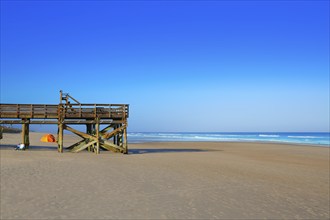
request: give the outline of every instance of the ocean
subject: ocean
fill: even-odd
[[[287,143],[298,144],[317,145],[326,147],[330,147],[330,133],[326,132],[301,132],[297,133],[289,132],[128,132],[128,142],[132,143],[155,142],[166,142],[197,141],[226,142],[266,142]]]

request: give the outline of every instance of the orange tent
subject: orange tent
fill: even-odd
[[[42,142],[56,142],[55,137],[51,134],[47,134],[43,136],[42,137],[40,140]]]

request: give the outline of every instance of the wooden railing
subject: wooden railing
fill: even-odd
[[[51,105],[31,104],[0,104],[0,118],[39,118],[54,119],[58,118],[58,105]]]
[[[54,119],[62,118],[65,119],[90,119],[94,118],[107,119],[123,119],[128,118],[129,114],[129,105],[125,104],[71,104],[67,105],[63,104],[55,105],[29,104],[0,104],[0,118],[17,118]]]
[[[77,119],[84,118],[88,119],[91,118],[95,118],[97,117],[101,119],[109,119],[128,118],[129,114],[129,109],[128,105],[124,104],[72,104],[68,105],[60,105],[60,111],[64,118],[72,119],[73,118],[79,118]]]

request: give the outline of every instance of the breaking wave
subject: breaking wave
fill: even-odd
[[[287,136],[290,138],[304,138],[302,139],[311,138],[318,138],[320,137],[312,136]]]
[[[246,133],[236,132],[231,133],[211,132],[128,132],[128,141],[132,143],[151,142],[160,142],[183,141],[199,141],[222,142],[277,142],[299,144],[304,144],[317,145],[329,147],[330,143],[329,133],[291,133],[287,132],[277,133],[271,133],[269,134],[253,132]]]
[[[260,134],[259,137],[267,137],[276,138],[281,136],[278,135],[270,135]]]

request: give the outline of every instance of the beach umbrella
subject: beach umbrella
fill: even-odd
[[[40,140],[42,142],[56,142],[55,137],[51,134],[47,134],[43,136],[42,137]]]

